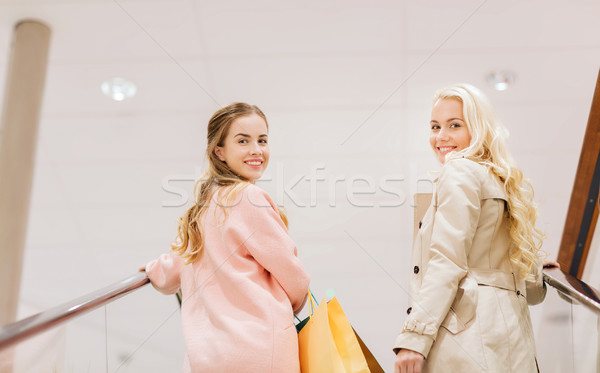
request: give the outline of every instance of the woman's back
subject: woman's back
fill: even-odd
[[[413,251],[413,265],[416,269],[410,281],[411,309],[405,328],[414,332],[424,325],[422,335],[405,334],[398,338],[398,346],[417,346],[419,340],[431,342],[431,351],[421,350],[428,355],[423,372],[452,372],[457,371],[476,372],[535,372],[535,348],[527,303],[528,287],[510,261],[509,251],[511,246],[505,202],[506,198],[501,182],[484,166],[466,159],[453,159],[444,165],[429,209],[422,220]],[[448,289],[440,293],[431,292],[430,289]],[[532,288],[542,287],[536,283]]]
[[[192,371],[213,372],[234,371],[238,372],[299,371],[298,360],[297,334],[293,322],[293,310],[302,306],[308,288],[309,278],[296,256],[296,249],[273,202],[267,194],[259,188],[250,184],[243,189],[229,202],[215,194],[202,218],[202,225],[205,245],[200,259],[189,265],[184,265],[182,258],[173,253],[167,258],[160,257],[160,265],[149,265],[148,272],[153,284],[160,290],[177,291],[176,283],[156,283],[162,278],[169,279],[161,272],[167,262],[173,261],[172,268],[178,273],[182,292],[182,319],[188,359]],[[170,282],[178,282],[175,277]]]

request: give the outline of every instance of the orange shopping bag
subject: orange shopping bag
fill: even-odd
[[[309,302],[311,315],[298,332],[301,373],[368,373],[370,370],[354,330],[348,321],[339,303],[335,297],[328,302],[324,300],[315,308],[315,301],[309,292]]]

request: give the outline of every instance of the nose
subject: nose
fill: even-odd
[[[262,150],[260,146],[257,142],[252,142],[252,144],[250,148],[250,154],[254,155],[258,155],[262,154]]]
[[[444,141],[444,140],[448,140],[449,136],[448,132],[446,128],[442,127],[439,131],[437,136],[439,140]]]

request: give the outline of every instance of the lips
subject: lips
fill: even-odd
[[[247,160],[243,162],[251,167],[255,167],[257,168],[262,166],[263,162],[263,160],[259,159],[249,159],[251,160]]]
[[[441,147],[437,147],[438,151],[443,154],[449,153],[450,152],[456,149],[456,146],[439,146]]]

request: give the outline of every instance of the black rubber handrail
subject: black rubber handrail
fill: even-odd
[[[553,287],[563,295],[572,300],[584,306],[596,314],[600,315],[600,292],[586,284],[586,283],[557,268],[550,269],[545,269],[543,274],[544,282]]]
[[[111,285],[55,307],[0,328],[0,350],[1,350],[67,321],[102,306],[138,289],[150,282],[145,272],[139,272],[131,276]]]

